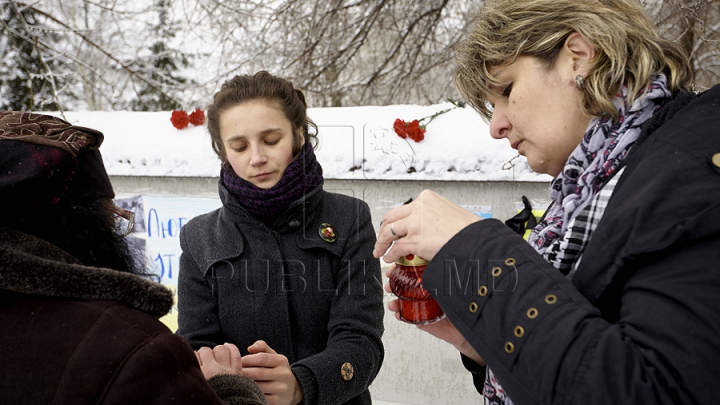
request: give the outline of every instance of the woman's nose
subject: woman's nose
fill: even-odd
[[[511,125],[506,115],[502,111],[495,108],[490,122],[490,133],[493,138],[498,139],[506,138],[511,128]]]
[[[267,158],[262,147],[258,145],[251,147],[251,157],[250,164],[253,166],[257,166],[262,164],[266,162]]]

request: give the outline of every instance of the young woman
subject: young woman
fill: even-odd
[[[249,76],[237,76],[224,83],[208,110],[208,125],[213,147],[222,162],[219,190],[223,205],[219,210],[195,218],[182,228],[180,239],[183,251],[178,282],[179,333],[196,349],[230,342],[242,349],[242,374],[258,382],[270,404],[370,404],[368,387],[378,373],[384,354],[381,338],[383,330],[383,311],[379,261],[371,255],[376,238],[367,204],[359,199],[323,191],[322,168],[314,156],[315,125],[307,116],[307,108],[303,94],[288,81],[265,72]]]
[[[411,252],[432,260],[424,274],[423,285],[435,295],[448,319],[422,329],[457,346],[487,403],[550,404],[716,404],[720,399],[720,361],[720,311],[720,85],[699,94],[682,89],[692,81],[687,60],[676,45],[657,36],[645,11],[637,0],[489,0],[471,32],[457,50],[456,84],[461,93],[490,123],[491,136],[509,141],[535,171],[555,176],[550,192],[553,203],[526,242],[497,220],[481,220],[432,192],[423,192],[414,202],[386,213],[375,254],[391,261]],[[448,277],[474,281],[467,295],[448,289]],[[397,302],[390,302],[390,309],[397,312]]]

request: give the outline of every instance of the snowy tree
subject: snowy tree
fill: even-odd
[[[697,90],[707,89],[714,84],[720,83],[720,1],[714,0],[664,0],[646,5],[661,33],[665,37],[673,40],[682,45],[690,59],[695,79],[695,86]]]
[[[72,87],[73,81],[67,66],[67,61],[58,57],[54,50],[61,37],[53,32],[44,32],[41,21],[42,16],[37,15],[32,9],[19,7],[12,2],[0,4],[2,35],[0,39],[0,100],[0,108],[4,110],[56,110],[60,107],[57,101],[59,92],[63,92],[66,98],[75,98]]]
[[[134,79],[133,83],[137,86],[137,97],[132,100],[130,104],[133,110],[170,110],[182,108],[182,104],[172,94],[173,88],[182,88],[187,81],[184,77],[178,75],[178,70],[189,65],[188,57],[180,50],[172,49],[170,43],[178,31],[178,25],[171,20],[169,0],[157,0],[156,5],[156,11],[158,15],[158,23],[152,27],[152,32],[155,42],[148,48],[150,55],[146,58],[137,60],[134,64],[139,65],[137,71],[153,81],[153,85],[146,81]]]
[[[133,0],[36,0],[29,4],[11,0],[0,0],[3,25],[0,40],[0,100],[9,108],[43,109],[53,108],[98,110],[190,108],[207,105],[222,83],[238,73],[249,74],[263,69],[288,78],[306,93],[310,106],[336,106],[403,104],[428,104],[458,97],[452,85],[453,48],[465,36],[484,0],[155,0],[146,3]],[[641,0],[664,36],[679,43],[687,50],[695,75],[695,86],[699,91],[720,81],[720,0]]]

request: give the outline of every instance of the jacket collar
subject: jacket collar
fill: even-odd
[[[720,229],[717,213],[720,207],[713,183],[716,179],[711,172],[698,170],[710,162],[710,158],[716,151],[709,141],[703,141],[703,136],[714,122],[708,119],[695,128],[691,127],[709,116],[708,105],[720,98],[720,86],[716,86],[700,97],[693,93],[683,91],[674,99],[661,108],[643,127],[643,132],[626,160],[625,170],[614,190],[605,212],[587,247],[573,280],[578,290],[592,302],[596,302],[614,281],[629,277],[632,267],[641,260],[669,248],[680,241],[703,237]],[[684,192],[668,192],[668,187],[677,187],[681,172],[692,176],[683,187]],[[619,292],[609,289],[606,297]],[[622,283],[614,283],[612,287],[622,287]],[[617,274],[624,267],[625,274]],[[677,139],[681,133],[684,139]],[[675,145],[685,145],[681,149]]]
[[[68,299],[91,300],[110,300],[119,301],[156,317],[160,317],[168,313],[173,303],[173,293],[162,285],[132,274],[109,269],[85,266],[66,252],[39,238],[12,230],[0,230],[0,289],[21,293]]]

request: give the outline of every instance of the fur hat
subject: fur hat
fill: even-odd
[[[72,125],[62,119],[52,116],[26,112],[6,111],[0,113],[0,225],[7,225],[7,221],[13,218],[21,218],[39,209],[46,209],[64,200],[77,204],[86,204],[101,198],[114,198],[114,193],[98,149],[104,138],[101,132],[91,129]]]

